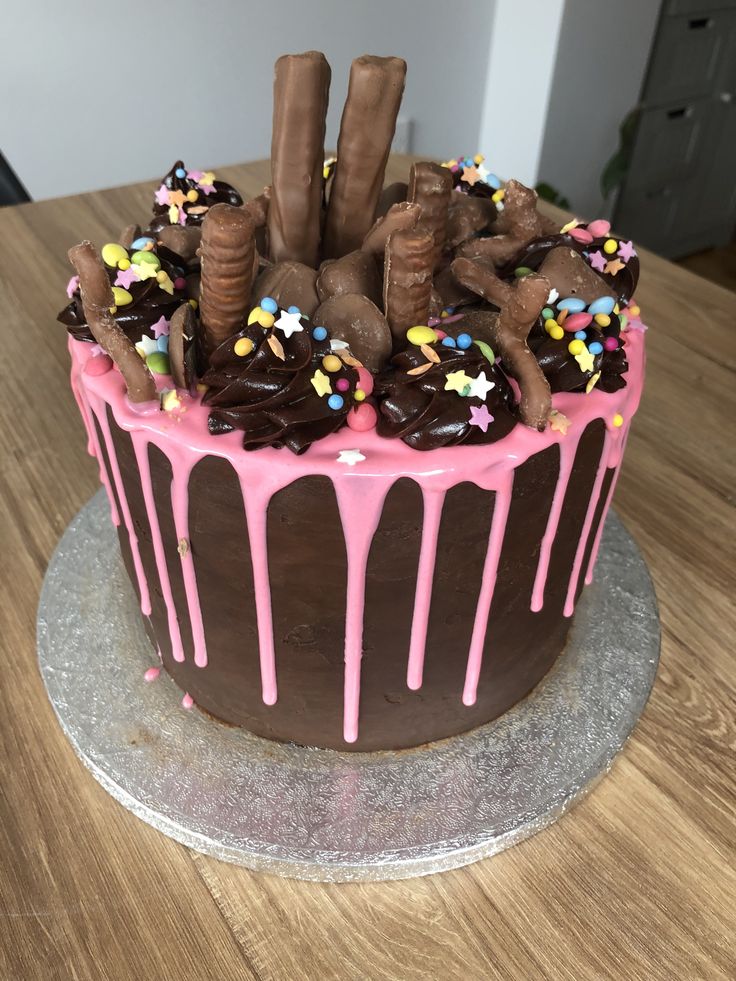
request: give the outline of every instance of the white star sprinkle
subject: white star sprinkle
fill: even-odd
[[[470,390],[467,396],[478,398],[484,401],[489,391],[495,387],[495,382],[488,381],[484,370],[478,377],[470,380]]]
[[[339,451],[337,462],[353,466],[357,463],[364,461],[367,458],[357,449],[347,449]]]
[[[300,321],[301,319],[301,312],[291,313],[282,310],[280,317],[275,323],[275,327],[281,330],[287,339],[291,337],[293,333],[303,331],[304,328]]]
[[[483,163],[478,164],[476,168],[480,177],[482,181],[486,182],[485,181],[490,172],[484,165]]]
[[[144,358],[159,350],[157,341],[144,334],[135,345],[136,349]]]
[[[552,288],[548,296],[547,300],[547,304],[554,304],[559,297],[559,292],[554,288]]]

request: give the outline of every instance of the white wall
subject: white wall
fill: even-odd
[[[363,53],[396,54],[406,58],[409,68],[402,116],[413,118],[413,151],[437,156],[476,153],[495,0],[343,0],[161,0],[112,3],[87,0],[34,0],[12,3],[4,15],[5,40],[0,61],[0,92],[5,94],[0,105],[0,147],[34,199],[159,177],[179,155],[192,167],[211,167],[268,156],[270,145],[273,61],[282,53],[314,48],[325,51],[333,70],[327,145],[335,143],[351,58]]]
[[[660,0],[616,0],[615,4],[582,0],[566,0],[561,28],[537,179],[548,182],[568,198],[575,213],[586,218],[609,217],[613,201],[604,202],[599,187],[600,174],[618,145],[618,126],[627,113],[638,102],[659,14]]]

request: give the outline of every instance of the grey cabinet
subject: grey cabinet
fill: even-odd
[[[652,52],[643,94],[643,103],[629,170],[616,207],[615,222],[618,229],[661,254],[673,257],[730,242],[736,223],[736,0],[671,0],[664,7]]]

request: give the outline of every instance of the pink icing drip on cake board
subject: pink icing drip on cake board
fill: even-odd
[[[150,614],[149,594],[107,418],[108,405],[119,428],[131,434],[136,456],[175,659],[185,658],[159,527],[147,455],[152,444],[168,458],[172,469],[171,504],[180,550],[188,613],[192,629],[195,665],[207,665],[206,640],[196,581],[196,557],[188,546],[188,482],[194,466],[207,455],[225,459],[237,474],[243,496],[253,570],[263,701],[273,705],[278,697],[266,536],[267,511],[272,496],[303,476],[328,476],[335,489],[347,552],[347,599],[345,624],[344,739],[354,743],[358,734],[366,566],[373,537],[379,524],[386,495],[396,480],[407,476],[420,486],[425,504],[407,670],[408,688],[421,688],[427,625],[431,600],[437,542],[444,495],[450,488],[467,481],[494,493],[493,514],[468,659],[462,701],[471,706],[475,701],[496,577],[510,505],[515,469],[535,454],[557,443],[561,459],[557,484],[541,547],[530,605],[535,612],[542,609],[548,568],[566,488],[583,431],[597,418],[605,421],[606,435],[567,590],[565,615],[572,615],[583,562],[606,470],[615,469],[590,554],[585,581],[591,579],[605,516],[613,494],[630,421],[639,404],[644,371],[643,332],[630,331],[623,334],[630,367],[626,387],[614,393],[560,393],[553,396],[553,407],[571,420],[567,435],[547,427],[543,434],[519,424],[502,440],[489,446],[456,446],[420,452],[371,432],[342,429],[313,445],[305,455],[297,456],[284,449],[264,448],[252,453],[243,450],[241,433],[210,436],[207,427],[208,410],[198,399],[180,391],[181,409],[163,412],[155,402],[135,406],[127,399],[123,380],[117,369],[98,376],[82,372],[91,346],[71,339],[72,385],[110,503],[113,523],[119,523],[112,480],[130,539],[143,613]],[[365,459],[352,466],[338,461],[341,450],[359,449]],[[104,437],[112,479],[105,466],[92,413]],[[615,414],[622,414],[625,426],[614,425]],[[171,379],[160,377],[160,382],[171,388]]]

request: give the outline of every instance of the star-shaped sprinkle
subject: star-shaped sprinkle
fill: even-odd
[[[132,283],[139,281],[139,277],[134,266],[130,266],[127,270],[118,270],[114,285],[129,289]]]
[[[587,348],[579,354],[575,355],[575,359],[579,366],[581,372],[586,372],[593,371],[594,367],[594,357]]]
[[[570,423],[569,418],[559,411],[555,409],[551,409],[548,418],[551,430],[561,433],[563,436],[567,434]]]
[[[598,382],[601,376],[601,372],[597,371],[587,382],[585,390],[586,394],[590,393]]]
[[[332,393],[331,383],[330,378],[319,369],[317,369],[310,380],[315,390],[320,397],[323,397]]]
[[[601,251],[598,250],[589,254],[589,260],[591,267],[595,270],[600,272],[604,271],[607,264],[605,257]]]
[[[174,205],[178,207],[182,207],[187,199],[183,191],[178,189],[170,191],[169,196],[169,204]]]
[[[138,281],[142,281],[156,277],[158,270],[157,266],[153,263],[147,262],[142,262],[131,265],[129,271],[133,271],[136,276]]]
[[[359,449],[346,449],[344,450],[340,450],[337,458],[337,462],[353,466],[359,462],[363,462],[366,458]]]
[[[293,333],[303,331],[303,326],[301,323],[301,314],[299,311],[292,313],[286,311],[282,311],[280,317],[275,323],[275,327],[282,331],[284,335],[287,339],[291,337]]]
[[[74,293],[79,286],[79,276],[74,274],[70,279],[67,285],[66,290],[67,296],[71,299]]]
[[[484,165],[482,162],[476,166],[477,172],[481,181],[485,182],[490,172]]]
[[[624,262],[627,262],[637,254],[633,246],[633,242],[630,240],[626,242],[620,242],[617,254]]]
[[[152,338],[144,334],[135,345],[136,349],[141,356],[145,358],[158,351],[158,346],[156,341]]]
[[[473,186],[482,179],[476,166],[474,165],[470,167],[464,166],[461,180]]]
[[[616,275],[619,271],[625,267],[625,263],[617,258],[607,262],[604,269],[604,273],[610,275]]]
[[[187,178],[197,183],[202,179],[203,173],[197,170],[192,170],[187,172]]]
[[[165,206],[169,204],[169,189],[162,183],[158,190],[154,194],[157,205]]]
[[[156,339],[160,338],[160,337],[169,335],[169,321],[162,315],[156,323],[150,325]]]
[[[489,413],[486,405],[481,405],[480,407],[470,406],[470,425],[479,427],[483,433],[487,432],[489,424],[494,421],[494,416]]]
[[[182,403],[175,389],[162,389],[159,394],[162,411],[171,412],[181,408]]]
[[[90,357],[95,357],[106,353],[100,344],[92,344],[89,349]]]
[[[482,371],[476,379],[471,379],[469,397],[480,398],[483,402],[487,397],[488,392],[495,387],[495,382],[489,381],[486,376],[485,371]]]
[[[470,386],[471,380],[462,368],[460,370],[453,372],[447,374],[444,387],[446,391],[455,391],[460,395],[464,394],[464,390]]]

